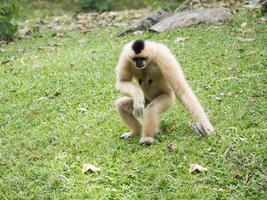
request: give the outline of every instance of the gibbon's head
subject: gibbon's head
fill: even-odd
[[[149,45],[148,41],[141,40],[137,40],[133,42],[132,41],[130,49],[131,48],[129,55],[130,62],[137,68],[140,69],[144,69],[147,65],[151,59],[151,53],[149,50]]]

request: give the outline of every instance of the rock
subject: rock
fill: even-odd
[[[168,16],[169,16],[169,13],[163,10],[163,9],[159,9],[154,11],[150,13],[149,13],[144,17],[136,22],[127,29],[117,34],[117,36],[123,36],[131,32],[147,30],[152,26]]]
[[[261,11],[264,15],[265,14],[267,13],[267,0],[260,0],[260,2],[259,2],[261,7]]]
[[[233,14],[230,9],[226,8],[210,8],[212,9],[206,8],[208,9],[199,9],[181,12],[175,13],[152,26],[149,30],[156,32],[161,32],[165,31],[179,28],[188,27],[204,23],[209,24],[213,24],[220,21],[230,20],[233,16]]]

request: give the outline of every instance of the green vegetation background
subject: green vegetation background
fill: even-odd
[[[161,131],[154,146],[141,148],[138,144],[138,137],[125,141],[119,139],[120,134],[127,130],[118,117],[114,107],[114,102],[119,95],[114,86],[115,80],[114,71],[122,45],[141,36],[130,35],[122,38],[115,38],[118,28],[95,29],[84,33],[77,31],[65,32],[63,37],[53,37],[55,32],[35,33],[29,37],[1,46],[0,61],[0,199],[217,199],[266,199],[266,135],[267,131],[266,76],[266,24],[258,22],[258,15],[241,9],[232,21],[220,26],[209,26],[205,25],[158,34],[145,33],[142,38],[161,42],[169,46],[183,66],[186,76],[196,94],[206,108],[216,129],[214,135],[208,138],[202,138],[195,134],[187,125],[191,120],[178,101],[173,109],[162,115]],[[57,8],[48,4],[37,12],[34,8],[27,10],[30,16],[46,16],[57,12]],[[208,168],[208,173],[190,174],[188,168],[191,163],[198,163]],[[92,163],[101,169],[100,173],[84,174],[80,171],[84,163]],[[174,43],[176,37],[189,37],[182,45]],[[176,144],[177,148],[171,152],[168,148],[168,144]],[[240,42],[240,38],[254,38],[254,40]],[[87,112],[80,113],[78,108],[86,108]],[[53,45],[53,49],[40,48]],[[247,27],[240,27],[246,21]],[[60,8],[63,13],[68,13],[68,8],[66,12]],[[27,3],[26,8],[32,7]]]

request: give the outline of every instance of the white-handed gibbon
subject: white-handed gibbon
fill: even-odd
[[[116,70],[116,87],[124,96],[118,99],[116,103],[116,107],[122,119],[131,131],[123,134],[120,138],[129,138],[141,132],[141,137],[140,144],[152,144],[159,128],[159,121],[160,114],[170,108],[175,102],[175,96],[179,99],[182,104],[189,112],[195,121],[194,129],[203,135],[207,135],[214,130],[214,129],[205,112],[186,80],[182,69],[175,57],[165,45],[151,41],[137,40],[126,44],[122,50]],[[143,115],[144,111],[144,118],[143,123],[137,118]],[[138,83],[131,82],[134,78]]]

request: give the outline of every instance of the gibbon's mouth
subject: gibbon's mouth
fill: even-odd
[[[147,65],[137,66],[136,64],[136,68],[139,69],[144,69],[146,66]]]
[[[135,64],[136,68],[141,69],[145,67],[145,61],[144,63],[145,59],[146,58],[140,57],[134,57],[133,60]]]

